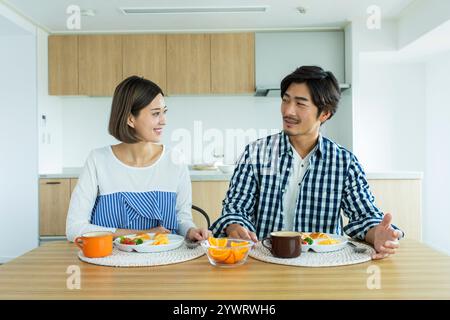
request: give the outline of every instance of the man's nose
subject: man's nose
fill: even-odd
[[[295,107],[293,103],[290,103],[286,104],[283,110],[283,115],[286,116],[293,115],[297,114],[295,112]]]

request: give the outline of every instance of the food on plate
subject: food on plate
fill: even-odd
[[[331,245],[340,243],[340,240],[334,239],[326,239],[328,240],[323,240],[317,243],[320,245]]]
[[[305,245],[312,245],[315,243],[319,245],[330,245],[337,244],[341,242],[340,240],[334,239],[329,235],[325,233],[315,232],[311,233],[302,233],[302,244]]]
[[[154,240],[152,244],[151,242],[151,245],[158,245],[169,244],[169,239],[167,234],[157,234],[154,236]]]
[[[143,234],[139,234],[135,236],[131,237],[127,236],[122,236],[118,239],[120,239],[120,244],[131,245],[140,245],[148,241],[153,240],[155,240],[149,244],[152,245],[158,245],[169,244],[169,239],[167,234],[155,234],[152,239],[150,234],[145,233]]]
[[[130,245],[136,245],[143,244],[143,239],[139,238],[130,238],[122,236],[120,238],[120,242],[121,244]]]
[[[225,238],[217,238],[209,237],[208,240],[209,244],[214,247],[208,248],[208,252],[209,256],[217,262],[228,264],[234,264],[240,261],[245,258],[248,251],[250,249],[246,246],[250,243],[246,241],[242,242],[237,242],[231,241],[228,247],[227,245],[229,239]]]
[[[320,239],[330,239],[330,236],[324,233],[316,232],[314,232],[310,234],[310,237],[315,240]]]
[[[134,238],[134,239],[138,239],[139,238],[143,240],[151,240],[151,236],[147,233],[141,233],[143,234],[139,234],[135,237]]]

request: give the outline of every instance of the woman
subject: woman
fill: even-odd
[[[131,76],[120,83],[114,92],[108,132],[122,143],[93,150],[89,155],[70,202],[66,226],[66,234],[69,241],[73,241],[78,236],[91,231],[112,231],[115,237],[142,232],[175,232],[191,240],[202,240],[209,236],[209,230],[196,228],[192,220],[191,207],[191,184],[187,166],[180,163],[181,155],[159,143],[166,118],[167,108],[165,104],[162,90],[154,82],[135,76]]]

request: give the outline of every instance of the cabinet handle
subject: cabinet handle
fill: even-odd
[[[46,182],[47,185],[56,185],[61,184],[61,182]]]

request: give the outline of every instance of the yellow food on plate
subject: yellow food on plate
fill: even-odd
[[[150,245],[158,245],[169,244],[169,239],[167,234],[156,234],[154,237],[154,242]]]
[[[331,245],[340,243],[340,240],[334,239],[329,239],[325,240],[318,242],[319,245]]]
[[[324,233],[316,232],[314,232],[310,234],[310,238],[315,240],[320,239],[330,239],[330,236]]]
[[[135,239],[150,240],[151,240],[151,236],[149,234],[145,233],[141,234],[139,234],[135,237],[133,238]]]

